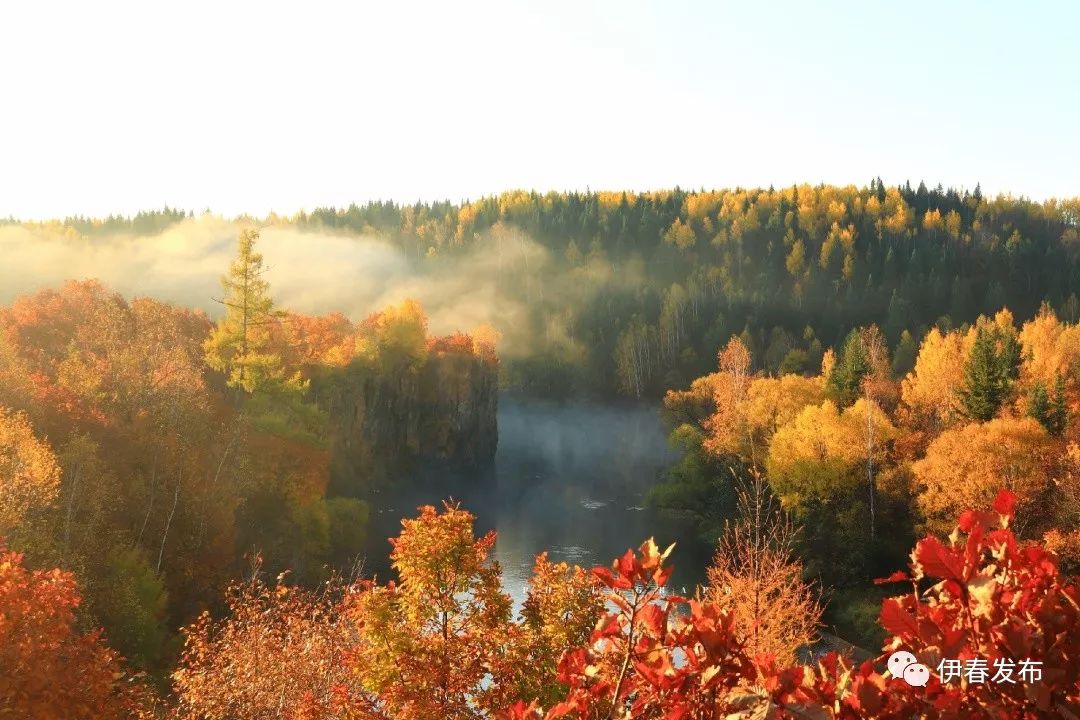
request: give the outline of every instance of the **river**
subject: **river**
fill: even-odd
[[[439,504],[449,493],[476,516],[477,535],[493,529],[498,533],[494,556],[503,569],[504,587],[518,606],[523,599],[536,555],[546,550],[553,561],[564,561],[586,567],[610,563],[612,559],[653,535],[661,548],[674,541],[678,543],[670,559],[676,565],[669,587],[677,592],[689,592],[702,581],[710,550],[694,537],[693,528],[683,520],[663,516],[646,507],[645,495],[677,456],[668,445],[655,405],[638,404],[554,403],[505,397],[500,397],[498,449],[491,477],[454,478],[439,488],[388,501],[385,506],[373,509],[371,534],[376,540],[370,548],[367,570],[386,578],[389,545],[384,539],[400,531],[399,518],[414,514],[417,504]]]

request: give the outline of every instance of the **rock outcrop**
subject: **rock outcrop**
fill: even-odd
[[[497,446],[497,404],[498,388],[497,365],[493,358],[452,343],[433,341],[422,364],[396,371],[371,372],[362,368],[343,369],[344,376],[334,382],[339,388],[330,417],[334,441],[331,486],[334,494],[365,496],[408,485],[437,482],[440,474],[484,469],[492,464]]]

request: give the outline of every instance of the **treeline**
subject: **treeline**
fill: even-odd
[[[603,390],[642,395],[685,382],[704,371],[727,335],[742,333],[760,369],[811,370],[820,362],[822,347],[838,345],[851,328],[877,321],[891,345],[900,342],[904,329],[918,339],[930,325],[953,328],[1006,305],[1025,320],[1046,300],[1068,321],[1080,320],[1080,277],[1076,263],[1080,226],[1080,200],[1037,202],[938,188],[887,187],[875,178],[868,187],[803,186],[775,189],[644,193],[508,193],[459,206],[443,203],[403,206],[379,202],[342,210],[320,209],[292,219],[300,225],[374,233],[387,237],[417,258],[459,253],[499,225],[516,227],[549,249],[561,272],[597,265],[610,269],[610,275],[594,274],[595,292],[578,308],[560,307],[557,299],[547,299],[548,313],[571,312],[570,334],[588,348],[585,357],[567,359],[550,347],[552,371],[580,382],[583,377],[612,379]]]
[[[438,263],[480,252],[499,255],[499,269],[516,268],[499,286],[528,309],[519,320],[528,325],[529,347],[507,353],[505,382],[523,391],[540,395],[620,394],[657,396],[708,371],[717,351],[731,334],[742,334],[758,369],[813,372],[825,347],[837,346],[852,328],[876,321],[892,347],[900,343],[905,329],[917,341],[931,325],[947,330],[1008,305],[1019,320],[1030,319],[1045,300],[1068,322],[1080,320],[1080,199],[1041,202],[923,185],[887,187],[877,178],[866,187],[812,186],[704,191],[541,193],[516,191],[461,204],[376,202],[266,218],[266,223],[378,236],[392,243],[418,263]],[[542,265],[517,250],[517,232],[547,251]],[[144,216],[162,224],[180,219],[169,210]]]
[[[394,402],[394,388],[417,383],[427,367],[439,366],[449,384],[464,395],[483,366],[496,373],[493,345],[466,335],[429,337],[424,310],[411,300],[354,324],[340,316],[308,317],[275,309],[252,232],[243,234],[236,259],[223,280],[223,317],[214,324],[204,314],[146,298],[127,300],[90,280],[20,298],[0,311],[0,542],[24,554],[29,567],[70,570],[81,586],[80,624],[104,627],[112,645],[134,665],[157,674],[168,670],[178,650],[176,629],[207,608],[221,607],[223,589],[257,560],[266,572],[288,572],[292,582],[311,586],[354,564],[366,541],[368,506],[358,492],[334,492],[331,474],[336,447],[374,442],[358,427],[345,439],[334,399],[365,378],[386,378],[382,402]]]
[[[59,231],[64,234],[91,235],[126,234],[146,235],[158,233],[183,220],[194,217],[194,212],[165,207],[160,210],[141,211],[132,216],[126,216],[115,214],[100,218],[81,216],[69,216],[61,220],[55,220],[36,223],[24,223],[29,225]],[[15,218],[0,219],[0,224],[19,224]]]

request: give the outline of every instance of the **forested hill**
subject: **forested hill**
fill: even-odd
[[[383,237],[420,266],[434,266],[483,253],[498,254],[492,279],[528,310],[518,320],[528,326],[529,346],[506,348],[505,382],[521,391],[541,394],[588,393],[654,396],[667,387],[683,385],[714,366],[717,351],[730,335],[739,333],[764,370],[816,371],[824,347],[837,345],[851,328],[873,322],[880,324],[896,355],[897,371],[907,371],[926,327],[955,327],[1007,305],[1022,322],[1047,300],[1067,322],[1080,320],[1080,235],[1080,199],[1042,202],[941,189],[886,187],[877,179],[867,187],[809,186],[749,190],[561,193],[510,192],[472,202],[401,205],[381,201],[344,209],[322,208],[288,218],[272,216],[265,222]],[[185,219],[184,212],[168,211],[100,221],[71,218],[62,223],[80,234],[163,226]],[[543,246],[542,257],[519,251],[527,243]]]

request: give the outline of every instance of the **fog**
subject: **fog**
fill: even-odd
[[[420,301],[428,313],[432,332],[469,331],[484,323],[494,325],[503,335],[502,352],[522,351],[526,344],[523,302],[500,288],[500,278],[511,262],[537,273],[546,266],[546,250],[522,236],[481,239],[464,257],[438,262],[410,259],[399,249],[377,238],[273,226],[262,229],[258,249],[264,256],[274,299],[279,307],[313,315],[337,310],[355,320],[408,296]],[[0,304],[6,305],[18,296],[62,284],[65,280],[95,278],[126,296],[148,296],[204,310],[214,318],[222,308],[212,299],[221,297],[219,280],[232,258],[241,224],[206,215],[179,222],[160,234],[147,236],[117,235],[85,238],[65,236],[47,227],[0,226]]]

